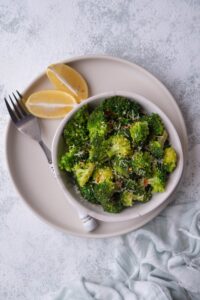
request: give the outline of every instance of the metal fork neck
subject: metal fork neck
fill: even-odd
[[[39,146],[40,145],[42,149],[45,154],[49,164],[53,163],[52,162],[52,155],[50,150],[49,149],[41,139],[39,142]]]

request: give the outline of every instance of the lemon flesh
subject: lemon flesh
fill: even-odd
[[[62,91],[52,90],[47,90],[43,91],[40,91],[32,94],[27,100],[25,104],[30,113],[37,117],[42,118],[48,119],[57,118],[61,118],[63,117],[74,108],[77,104],[76,100],[73,96]]]
[[[49,79],[56,89],[67,92],[73,96],[77,99],[77,102],[80,102],[87,98],[88,98],[88,88],[87,84],[85,80],[80,73],[79,73],[74,69],[64,64],[53,64],[48,67],[46,72]]]

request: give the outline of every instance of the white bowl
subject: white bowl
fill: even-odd
[[[162,110],[144,97],[134,93],[124,92],[110,92],[96,95],[84,101],[75,108],[67,115],[60,124],[55,134],[53,141],[52,153],[53,159],[53,165],[58,183],[60,184],[67,199],[78,209],[84,209],[88,214],[97,219],[108,222],[125,221],[149,214],[149,213],[162,204],[171,196],[178,184],[182,176],[184,163],[184,160],[182,148],[180,140],[176,130],[172,123]],[[154,112],[159,114],[169,134],[170,142],[175,149],[178,155],[178,161],[177,166],[173,173],[169,177],[165,192],[154,194],[150,201],[146,203],[140,203],[128,208],[117,214],[113,214],[104,212],[101,206],[89,203],[87,200],[83,199],[74,184],[72,178],[65,173],[67,172],[60,171],[58,167],[58,159],[63,152],[64,146],[64,141],[62,137],[63,130],[66,124],[80,108],[87,103],[93,108],[100,104],[104,99],[116,95],[123,96],[139,103],[148,114]]]

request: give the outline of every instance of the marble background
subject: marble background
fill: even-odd
[[[87,240],[66,235],[59,232],[40,221],[24,204],[15,193],[6,168],[4,156],[4,133],[8,118],[3,101],[3,96],[16,89],[23,90],[48,64],[74,56],[88,54],[108,54],[118,56],[140,64],[160,79],[169,89],[175,97],[184,115],[189,135],[190,149],[200,142],[200,4],[199,0],[109,0],[70,0],[66,1],[56,0],[43,1],[33,0],[0,0],[0,160],[0,299],[24,299],[51,299],[51,293],[56,291],[67,282],[73,281],[83,276],[98,281],[106,276],[110,276],[114,259],[111,251],[123,241],[121,237],[104,240]]]

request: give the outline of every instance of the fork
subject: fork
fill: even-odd
[[[26,108],[22,100],[23,98],[19,91],[16,91],[16,94],[12,92],[12,96],[9,95],[9,101],[5,97],[4,99],[7,109],[12,120],[17,129],[22,133],[28,136],[39,144],[43,151],[46,157],[49,164],[49,167],[55,177],[54,169],[52,163],[52,157],[51,152],[47,146],[46,146],[41,137],[41,133],[38,121],[38,119],[29,113]],[[97,226],[96,220],[94,219],[85,212],[84,209],[80,210],[75,207],[81,221],[86,232],[90,232],[94,230]],[[70,203],[71,204],[74,208],[74,203]]]

